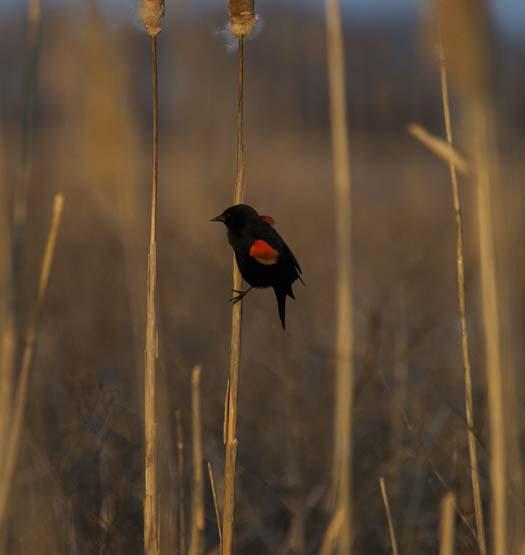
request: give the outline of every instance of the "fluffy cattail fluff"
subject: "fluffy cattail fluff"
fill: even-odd
[[[164,15],[164,0],[139,0],[138,6],[139,16],[141,21],[145,28],[145,29],[150,36],[155,36],[160,33],[162,20]]]
[[[254,28],[257,20],[254,10],[254,0],[228,0],[228,5],[230,20],[230,30],[233,35],[238,38],[242,38],[248,36]]]

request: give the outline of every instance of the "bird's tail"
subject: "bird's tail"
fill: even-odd
[[[278,306],[279,317],[284,331],[286,328],[285,322],[286,302],[286,297],[288,294],[291,298],[295,298],[290,284],[287,288],[275,287],[274,288]]]

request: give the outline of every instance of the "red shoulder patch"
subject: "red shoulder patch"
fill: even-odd
[[[275,225],[275,221],[274,220],[271,216],[265,215],[261,215],[260,217],[262,220],[270,225],[274,226]]]
[[[260,263],[266,265],[272,265],[277,263],[279,252],[264,240],[256,240],[252,245],[249,252],[250,256],[256,260]]]

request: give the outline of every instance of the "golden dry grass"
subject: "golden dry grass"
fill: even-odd
[[[344,42],[339,0],[326,0],[327,64],[328,68],[334,185],[335,241],[336,266],[335,287],[336,332],[335,345],[335,391],[332,486],[332,496],[335,501],[334,518],[341,519],[335,544],[335,552],[339,555],[349,555],[352,551],[352,536],[355,525],[352,518],[352,452],[354,377],[354,349],[353,278],[354,272],[352,262],[353,243],[352,238],[352,200],[346,91]]]
[[[22,302],[17,321],[27,324],[48,227],[49,206],[56,191],[63,191],[67,201],[39,329],[27,394],[26,414],[0,542],[3,553],[144,553],[144,325],[150,194],[150,80],[146,36],[90,6],[42,11],[44,26],[27,197],[28,220],[25,230],[24,279],[17,285]],[[388,554],[392,541],[378,480],[383,475],[399,554],[440,552],[440,501],[449,490],[455,496],[455,553],[478,553],[476,514],[467,437],[476,442],[479,470],[479,486],[490,554],[496,538],[491,475],[494,390],[485,372],[483,308],[480,298],[476,186],[479,163],[461,123],[466,114],[451,73],[451,122],[457,138],[453,152],[461,154],[470,172],[461,178],[465,301],[472,372],[473,426],[467,420],[456,258],[456,231],[447,165],[406,134],[407,125],[417,121],[433,138],[444,137],[437,59],[419,54],[417,28],[351,20],[343,29],[352,158],[352,236],[354,353],[354,390],[352,446],[352,552]],[[259,36],[245,44],[246,201],[272,216],[301,263],[307,287],[296,289],[297,300],[290,304],[288,330],[283,336],[270,292],[257,291],[243,302],[242,368],[237,399],[235,516],[232,530],[235,553],[334,553],[346,516],[328,505],[334,456],[343,445],[333,441],[333,415],[336,404],[337,328],[336,286],[337,264],[336,215],[341,203],[334,204],[324,21],[321,14],[260,5],[266,24]],[[203,553],[218,553],[225,492],[223,431],[225,386],[229,375],[231,254],[223,233],[207,222],[231,201],[232,177],[235,173],[236,61],[213,32],[226,21],[226,5],[221,12],[168,13],[159,48],[159,155],[157,313],[159,355],[157,369],[159,551],[185,554],[197,521],[189,507],[204,489]],[[492,104],[498,131],[490,136],[502,144],[492,226],[502,325],[504,433],[507,553],[518,553],[523,545],[523,388],[521,336],[525,326],[522,239],[523,129],[504,112],[519,113],[519,53],[505,44],[506,63]],[[2,400],[13,387],[8,366],[19,368],[20,352],[10,353],[8,305],[12,197],[20,175],[21,124],[24,108],[21,70],[24,15],[0,23],[7,47],[0,55],[3,80],[0,99],[0,182],[2,213],[0,303]],[[202,455],[193,456],[191,400],[192,367],[202,363],[201,408]],[[204,471],[205,460],[213,468],[214,493]]]

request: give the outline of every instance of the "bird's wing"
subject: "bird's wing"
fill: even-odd
[[[265,241],[278,251],[284,254],[292,263],[294,268],[298,273],[298,274],[302,274],[302,271],[298,262],[294,255],[290,249],[282,238],[272,225],[266,224],[264,227],[262,235]]]
[[[267,242],[264,240],[258,239],[253,242],[251,246],[248,254],[258,262],[265,265],[271,265],[276,264],[279,255],[279,251],[273,247]]]
[[[293,262],[295,268],[299,274],[302,274],[302,271],[298,262],[291,250],[289,248],[286,244],[284,244],[285,250],[290,257]]]

